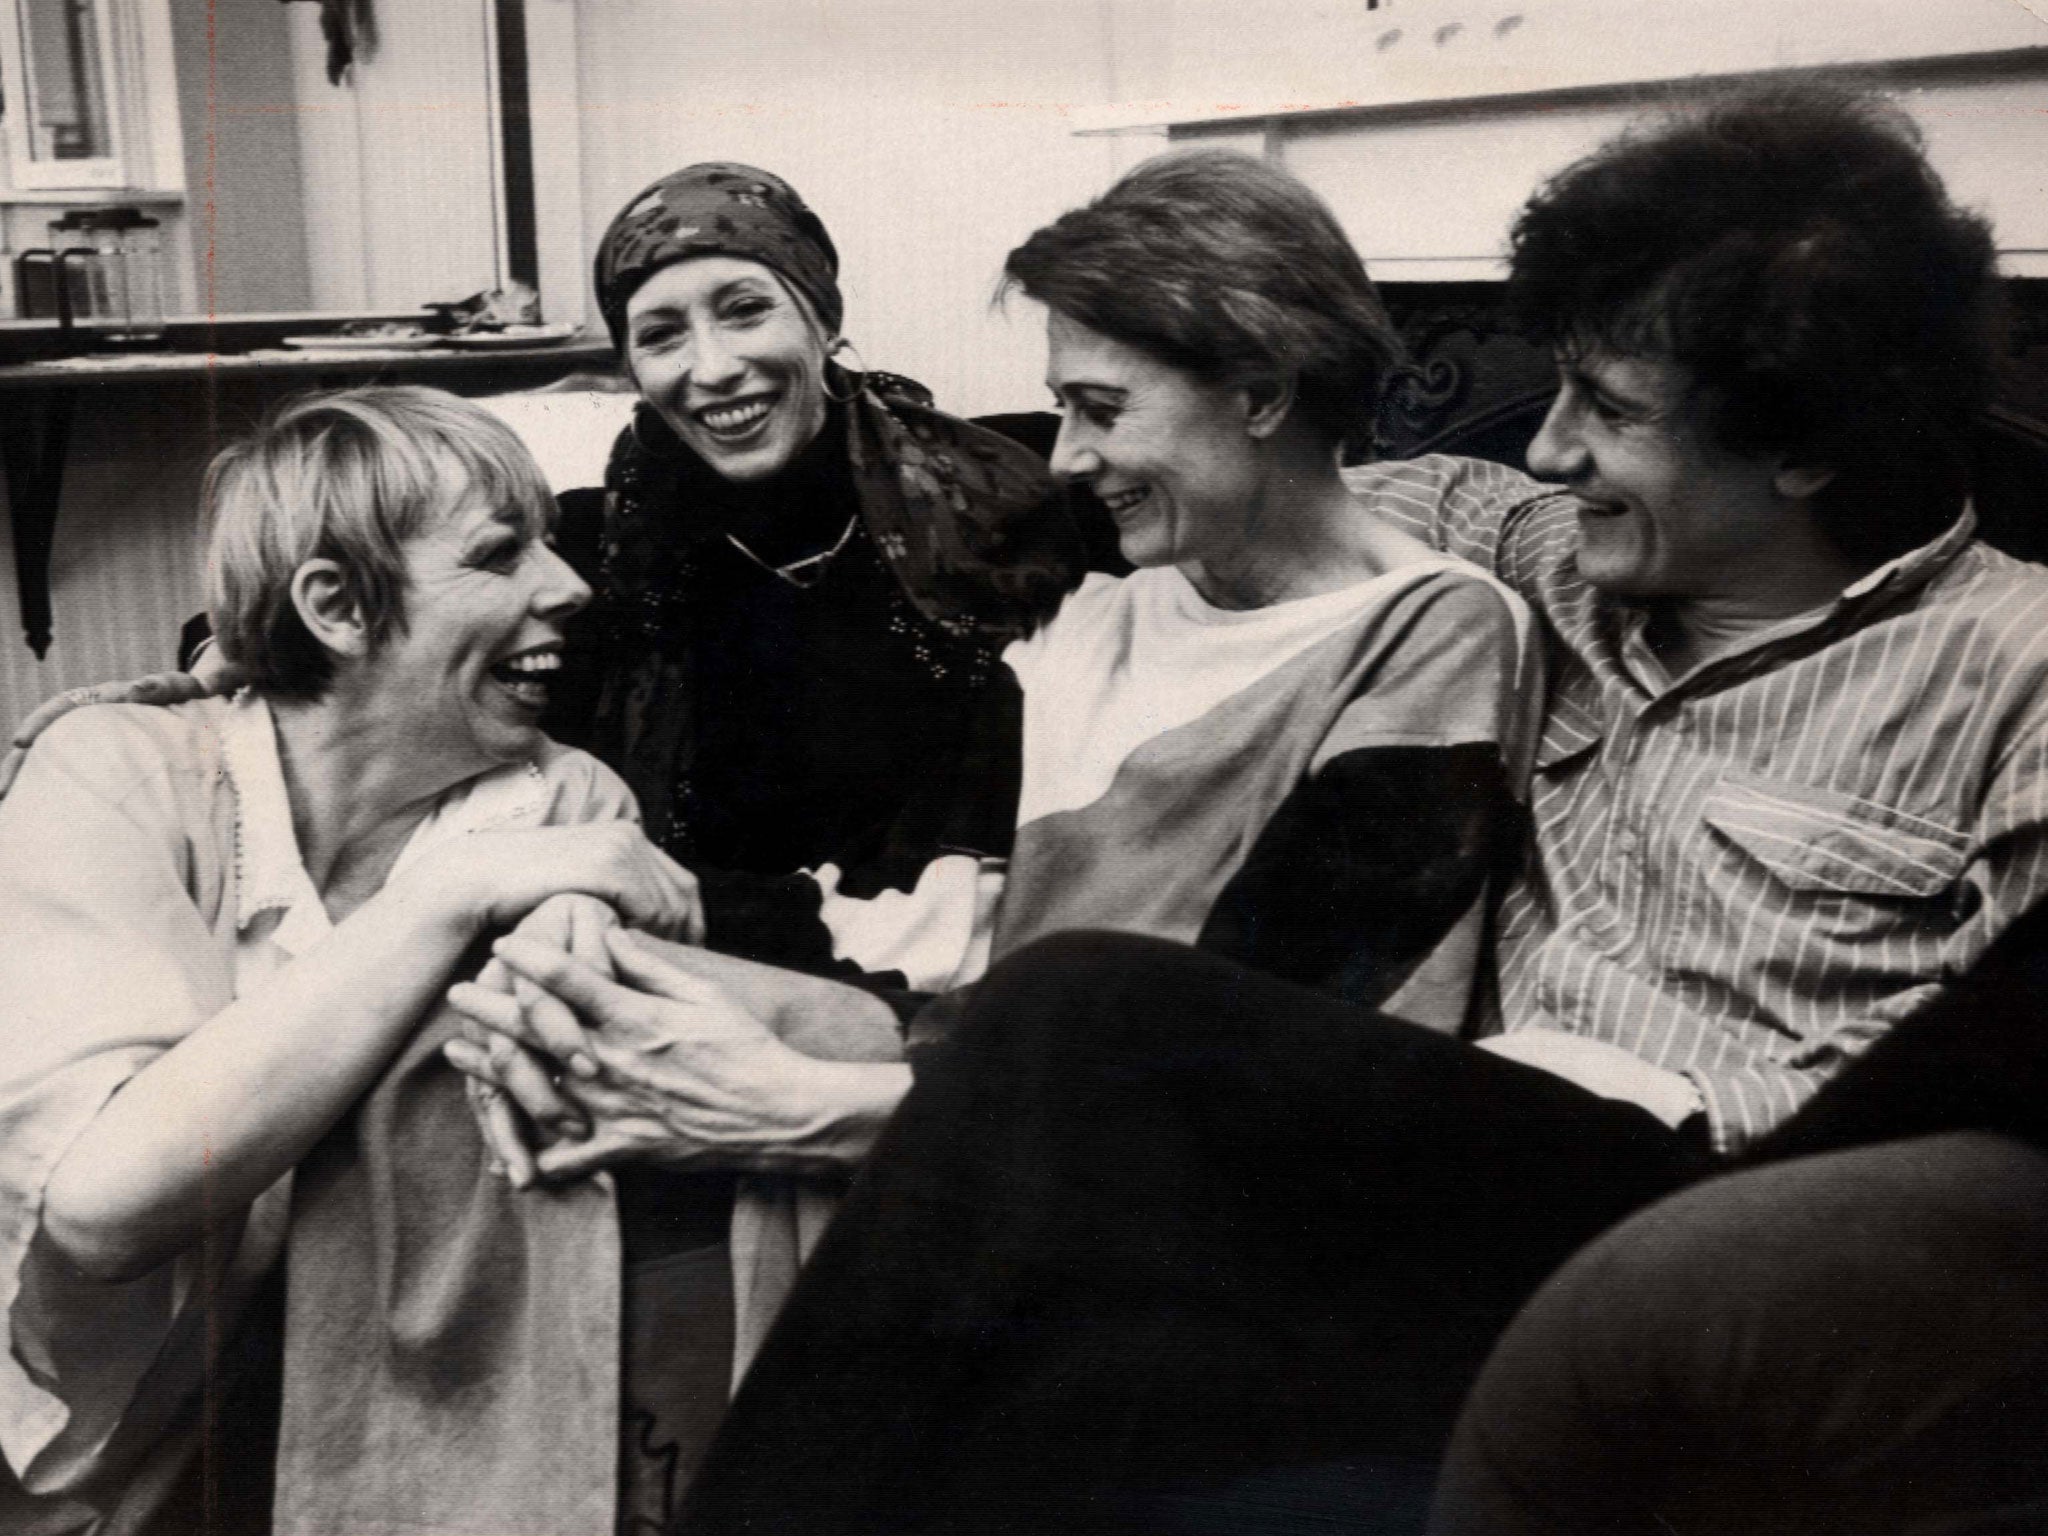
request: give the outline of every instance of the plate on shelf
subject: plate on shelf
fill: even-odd
[[[413,334],[370,336],[334,334],[310,334],[283,337],[281,342],[285,347],[300,350],[350,351],[414,351],[434,347],[447,338],[436,334],[414,333]]]
[[[451,346],[483,350],[548,346],[566,342],[578,333],[579,326],[565,324],[512,326],[500,331],[489,331],[449,335],[443,338]]]

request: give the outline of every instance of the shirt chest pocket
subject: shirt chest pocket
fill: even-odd
[[[1961,877],[1967,861],[1968,841],[1962,834],[1933,821],[1853,796],[1757,777],[1729,775],[1710,792],[1700,812],[1706,827],[1789,890],[1816,898],[1830,893],[1908,901],[1935,898],[1950,890]]]

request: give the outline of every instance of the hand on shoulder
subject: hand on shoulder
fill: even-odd
[[[10,790],[33,744],[58,721],[86,706],[101,704],[134,704],[164,706],[233,692],[243,682],[241,671],[219,657],[218,647],[208,647],[196,661],[192,672],[166,671],[118,682],[110,682],[69,689],[44,701],[15,727],[7,753],[0,760],[0,798]]]

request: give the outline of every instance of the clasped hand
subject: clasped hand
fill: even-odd
[[[428,910],[446,911],[470,936],[501,930],[529,918],[565,893],[596,899],[639,928],[692,941],[702,940],[705,924],[697,878],[652,844],[634,822],[618,820],[484,832],[436,843],[387,887],[406,900],[420,900]]]
[[[893,1036],[893,1020],[881,1003],[849,988],[646,939],[625,929],[602,903],[571,895],[544,903],[515,933],[500,939],[478,980],[451,988],[449,1002],[468,1022],[465,1039],[449,1042],[446,1057],[477,1085],[483,1132],[514,1183],[573,1178],[623,1160],[643,1160],[678,1168],[802,1172],[844,1166],[858,1157],[908,1078],[876,1077],[877,1067],[804,1055],[777,1036],[793,1032],[788,1014],[820,1005],[863,1011],[871,1024]]]

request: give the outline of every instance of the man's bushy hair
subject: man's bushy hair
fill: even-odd
[[[1955,517],[1967,492],[1972,428],[1992,389],[2000,297],[1991,232],[1984,219],[1955,207],[1924,156],[1919,130],[1898,107],[1868,92],[1804,78],[1717,92],[1606,146],[1552,178],[1525,207],[1513,230],[1509,306],[1532,337],[1570,353],[1590,350],[1659,357],[1690,370],[1716,440],[1736,452],[1788,450],[1837,474],[1815,504],[1827,535],[1849,555],[1875,562],[1930,540]]]

